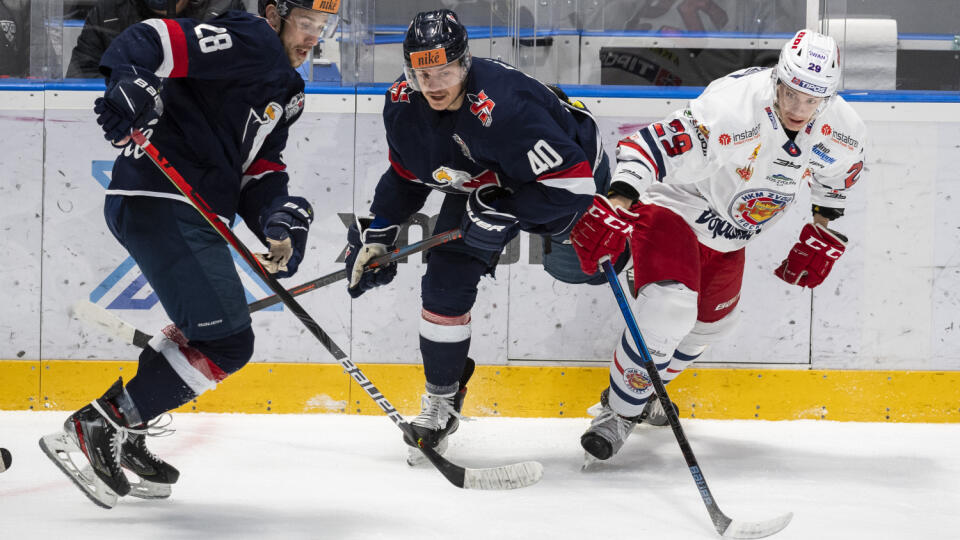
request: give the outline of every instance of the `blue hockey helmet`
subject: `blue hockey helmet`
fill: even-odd
[[[420,91],[416,70],[437,68],[455,62],[459,62],[460,71],[457,73],[455,85],[464,80],[471,66],[472,58],[469,51],[467,30],[453,11],[445,9],[417,13],[410,25],[403,42],[404,72],[409,85],[415,90]]]
[[[278,14],[282,19],[287,20],[294,8],[301,8],[307,10],[323,13],[328,15],[323,31],[319,33],[322,37],[332,37],[338,25],[338,16],[341,0],[258,0],[258,14],[264,18],[266,15],[266,7],[271,4],[276,6]]]

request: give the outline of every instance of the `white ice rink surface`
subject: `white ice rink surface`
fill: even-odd
[[[39,451],[37,438],[58,429],[67,412],[0,412],[0,444],[13,454],[12,468],[0,474],[0,539],[95,539],[99,540],[248,538],[255,539],[527,539],[648,540],[717,538],[670,428],[640,427],[616,457],[583,473],[579,438],[587,419],[482,419],[462,424],[446,456],[454,462],[471,466],[490,466],[512,461],[539,460],[546,469],[541,483],[525,489],[497,493],[455,489],[430,465],[408,468],[399,430],[384,416],[177,414],[175,436],[150,439],[150,447],[180,469],[182,476],[169,500],[150,501],[124,498],[110,511],[95,506]],[[960,424],[866,424],[808,421],[781,422],[684,420],[685,429],[717,502],[727,515],[738,520],[763,520],[792,510],[795,519],[775,539],[959,539],[960,531]]]

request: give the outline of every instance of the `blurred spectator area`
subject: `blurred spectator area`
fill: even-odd
[[[709,81],[737,69],[753,65],[772,66],[784,41],[800,28],[811,27],[832,35],[840,45],[845,66],[844,89],[960,90],[960,11],[955,0],[922,0],[914,3],[897,0],[343,0],[341,10],[345,20],[337,39],[317,48],[314,64],[333,67],[332,73],[348,72],[359,82],[392,82],[402,71],[401,42],[409,21],[418,10],[449,8],[455,10],[469,29],[473,55],[500,58],[547,83],[576,84],[705,86]],[[34,55],[38,61],[63,63],[47,71],[61,74],[83,25],[83,17],[95,0],[71,0],[62,5],[62,61],[55,55]],[[245,0],[248,11],[256,11],[256,0]]]

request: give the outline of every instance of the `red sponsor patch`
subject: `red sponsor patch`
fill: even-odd
[[[723,133],[718,138],[718,142],[722,145],[727,145],[731,142],[731,138],[729,134]]]
[[[830,125],[828,124],[824,124],[821,128],[821,132],[823,135],[828,136],[832,133],[832,129]]]

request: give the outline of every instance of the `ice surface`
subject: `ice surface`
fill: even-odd
[[[544,480],[526,489],[498,492],[459,491],[429,465],[408,468],[399,430],[386,417],[334,415],[244,415],[178,414],[173,437],[150,439],[150,448],[179,468],[182,474],[171,499],[154,501],[123,498],[112,511],[96,507],[43,455],[36,443],[41,435],[58,430],[67,412],[0,412],[0,445],[14,454],[11,469],[0,474],[0,539],[217,539],[222,538],[293,539],[467,539],[631,540],[712,539],[717,537],[670,429],[640,426],[617,456],[583,473],[579,437],[588,419],[519,419],[483,418],[461,424],[446,456],[456,463],[477,467],[534,459],[545,465]],[[724,513],[737,520],[763,520],[793,510],[795,519],[775,539],[960,539],[960,424],[865,424],[818,421],[783,422],[684,420],[685,429],[712,491]]]

